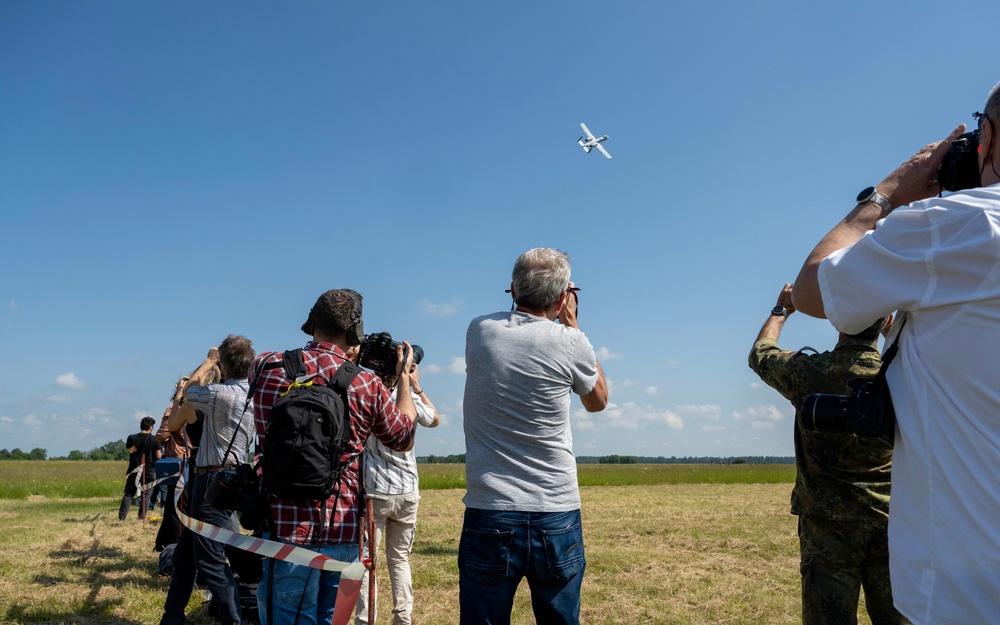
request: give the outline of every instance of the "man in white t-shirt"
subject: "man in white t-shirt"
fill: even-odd
[[[528,579],[536,622],[545,625],[575,624],[579,622],[580,591],[585,565],[579,495],[570,421],[572,394],[578,394],[586,411],[595,412],[605,409],[608,396],[605,378],[590,343],[577,324],[577,301],[567,254],[548,248],[537,248],[520,255],[515,264],[510,288],[517,310],[478,317],[472,321],[466,334],[466,381],[463,407],[466,448],[466,508],[459,551],[460,624],[469,625],[509,622],[513,599],[522,577]]]
[[[793,296],[796,309],[814,316],[827,317],[842,332],[857,332],[877,318],[898,309],[895,334],[900,335],[898,355],[886,372],[897,417],[889,539],[894,605],[916,625],[995,623],[1000,616],[1000,399],[1000,199],[1000,83],[991,92],[979,120],[981,148],[978,157],[981,186],[941,197],[936,177],[946,152],[966,128],[962,124],[943,141],[928,145],[873,188],[866,189],[858,198],[859,204],[819,242],[806,261],[796,281]]]

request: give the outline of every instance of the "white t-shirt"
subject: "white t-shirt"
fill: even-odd
[[[896,607],[916,625],[964,625],[1000,622],[1000,184],[915,203],[894,211],[854,245],[830,255],[819,267],[818,277],[826,313],[835,327],[850,334],[861,330],[878,318],[896,310],[906,314],[898,354],[886,372],[897,416],[889,526],[891,580]],[[898,330],[903,322],[901,313],[894,324]]]
[[[572,393],[583,395],[592,391],[598,380],[596,357],[590,342],[580,330],[523,312],[502,312],[473,319],[467,332],[466,353],[467,372],[463,414],[466,448],[467,493],[463,501],[468,508],[541,512],[561,512],[579,510],[580,502],[570,420]]]

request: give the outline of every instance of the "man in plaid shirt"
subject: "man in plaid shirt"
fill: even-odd
[[[291,501],[270,494],[272,539],[309,549],[340,561],[352,562],[358,559],[358,514],[360,502],[359,461],[369,433],[392,450],[406,451],[412,448],[417,413],[411,397],[409,376],[412,350],[407,349],[406,363],[401,345],[397,350],[399,399],[398,405],[391,400],[389,391],[377,376],[362,369],[348,388],[348,409],[351,425],[351,436],[343,457],[346,467],[334,492],[327,500]],[[258,602],[263,625],[274,625],[297,622],[302,625],[325,624],[331,621],[340,579],[340,572],[322,571],[277,560],[264,560],[264,578],[258,588]],[[303,360],[310,375],[320,371],[329,381],[348,358],[347,352],[363,339],[362,296],[351,289],[329,290],[320,296],[301,329],[313,338],[303,349]],[[291,382],[280,365],[282,352],[270,352],[259,355],[252,371],[261,371],[267,364],[280,363],[261,374],[253,399],[256,429],[262,447],[272,406]],[[273,622],[267,623],[269,609]]]

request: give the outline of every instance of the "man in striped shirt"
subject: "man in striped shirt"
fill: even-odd
[[[376,525],[375,547],[379,545],[384,535],[386,542],[386,559],[393,599],[393,625],[410,625],[413,602],[412,582],[409,561],[415,532],[419,498],[419,480],[414,450],[394,452],[374,437],[369,437],[365,445],[364,457],[366,492],[373,501],[373,514]],[[419,383],[418,365],[414,365],[410,377],[410,390],[417,413],[417,424],[434,429],[439,423],[439,415]],[[364,576],[357,604],[356,625],[368,625],[368,589],[369,577]],[[392,390],[394,401],[399,393],[396,375],[382,377],[383,383]]]

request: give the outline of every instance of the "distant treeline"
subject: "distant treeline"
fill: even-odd
[[[752,456],[730,457],[710,457],[706,456],[696,457],[653,457],[622,455],[609,455],[605,456],[580,456],[576,458],[577,464],[794,464],[794,456]],[[417,457],[417,462],[424,464],[464,464],[466,459],[465,453],[445,456],[439,456],[433,455]]]
[[[17,448],[12,450],[0,449],[0,460],[115,460],[128,460],[129,454],[123,440],[111,442],[86,452],[76,450],[70,451],[67,456],[48,458],[46,449],[36,448],[29,452],[24,452]]]
[[[576,458],[577,464],[794,464],[794,456],[756,456],[722,457],[707,456],[693,457],[656,457],[617,455],[607,456],[580,456]]]
[[[756,456],[722,457],[707,456],[693,457],[654,457],[623,455],[606,455],[604,456],[580,456],[576,458],[577,464],[794,464],[794,456]],[[85,452],[74,450],[64,457],[53,457],[52,460],[128,460],[129,454],[123,440],[117,440]],[[17,448],[12,450],[0,449],[0,460],[48,460],[46,449],[36,448],[27,453]],[[417,457],[417,462],[423,464],[465,464],[466,454],[454,454],[445,456],[431,455]]]

